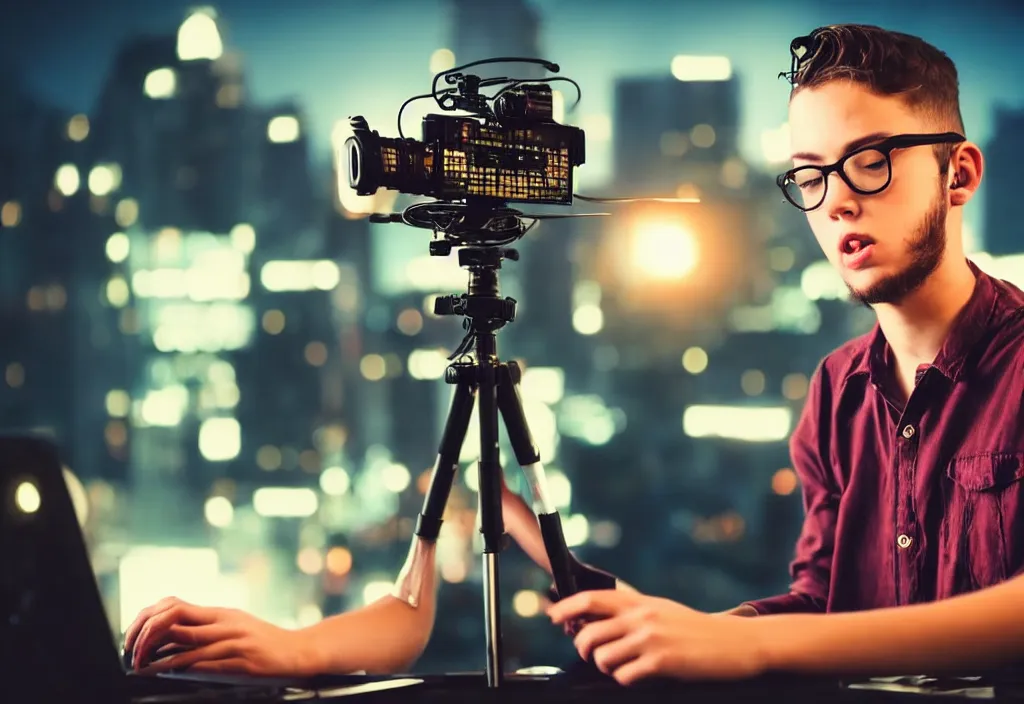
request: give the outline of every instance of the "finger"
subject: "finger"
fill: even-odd
[[[613,678],[621,685],[628,686],[646,678],[658,675],[657,659],[651,654],[646,654],[624,664],[612,673]],[[673,672],[674,677],[680,673]]]
[[[227,658],[227,659],[207,661],[197,663],[189,668],[189,672],[213,673],[260,674],[255,672],[251,662],[242,658]]]
[[[154,616],[166,610],[177,603],[185,603],[174,597],[165,597],[154,604],[147,607],[140,611],[125,633],[125,650],[130,651],[134,649],[135,642],[140,632],[148,620]]]
[[[650,654],[650,646],[645,647],[645,634],[642,630],[638,630],[635,624],[630,624],[626,618],[620,618],[624,625],[621,630],[622,635],[615,639],[609,639],[595,648],[593,654],[595,667],[606,674],[613,675],[619,669],[632,661]]]
[[[180,643],[170,642],[160,646],[154,653],[153,659],[156,660],[172,655],[192,649],[191,647]]]
[[[602,618],[615,616],[622,611],[639,603],[640,595],[628,593],[621,593],[615,590],[589,590],[579,592],[552,605],[546,612],[554,624],[560,624],[572,619],[588,616],[595,618]]]
[[[180,624],[173,624],[167,630],[166,638],[189,649],[210,644],[240,636],[241,632],[238,628],[220,623],[214,623],[200,626],[188,626]]]
[[[173,625],[204,625],[214,622],[218,614],[217,610],[206,607],[200,607],[182,602],[173,606],[151,618],[142,629],[135,643],[132,661],[137,668],[146,664],[153,651],[166,640],[168,631]]]
[[[152,674],[190,668],[201,662],[221,660],[229,658],[237,658],[240,654],[240,640],[234,639],[215,643],[190,650],[151,663],[141,670],[141,674]]]
[[[199,639],[203,634],[194,634],[180,629],[187,628],[173,621],[174,614],[169,610],[150,620],[143,629],[138,638],[132,656],[132,662],[136,670],[143,667],[151,660],[167,653],[160,652],[177,646],[177,650],[189,650],[200,644]],[[222,633],[220,639],[224,639],[227,633]]]
[[[586,624],[575,637],[574,644],[583,660],[588,661],[594,654],[595,649],[619,640],[631,633],[631,625],[628,620],[620,616]],[[607,674],[611,673],[601,668]]]

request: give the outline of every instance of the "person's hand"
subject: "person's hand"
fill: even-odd
[[[563,625],[575,621],[585,622],[573,641],[583,660],[592,660],[597,668],[624,686],[649,677],[669,677],[694,680],[732,680],[758,676],[766,671],[766,658],[760,641],[757,619],[731,618],[699,612],[670,600],[622,590],[581,591],[549,607],[547,612],[554,624]]]
[[[585,591],[613,590],[619,588],[620,582],[614,575],[582,562],[570,553],[573,576],[578,593]],[[578,619],[570,619],[563,624],[563,631],[567,636],[575,637],[584,623]],[[557,591],[556,585],[552,583],[548,590],[548,600],[554,604],[563,598]],[[627,584],[624,588],[632,590]]]
[[[521,497],[510,490],[502,474],[502,511],[505,528],[511,537],[538,566],[551,576],[552,570],[537,516]],[[578,591],[610,589],[633,589],[614,575],[579,560],[570,552],[572,572]],[[553,584],[548,591],[548,600],[557,602],[561,597]]]
[[[316,674],[317,668],[308,644],[300,633],[277,627],[240,610],[196,606],[171,596],[141,611],[125,634],[125,652],[132,652],[132,668],[145,675],[174,670],[188,670],[194,672],[226,672],[265,676],[303,676]]]

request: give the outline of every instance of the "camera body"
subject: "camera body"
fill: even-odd
[[[585,133],[578,127],[560,124],[553,119],[553,93],[546,83],[517,83],[493,97],[493,111],[476,89],[480,81],[474,76],[459,76],[460,96],[450,101],[451,109],[468,110],[476,114],[464,115],[427,114],[422,121],[422,140],[382,137],[361,117],[350,118],[353,135],[345,141],[349,185],[360,196],[372,195],[381,188],[448,201],[472,200],[567,205],[572,204],[574,168],[585,161]]]

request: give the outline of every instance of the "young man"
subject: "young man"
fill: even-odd
[[[581,654],[624,683],[649,674],[744,674],[727,657],[718,668],[703,656],[724,642],[757,670],[762,634],[789,654],[764,666],[803,669],[940,667],[969,659],[951,647],[956,634],[971,643],[973,662],[992,662],[992,656],[1024,658],[1024,622],[1013,602],[1024,590],[1024,507],[1024,292],[986,275],[965,258],[962,236],[963,207],[979,187],[984,166],[981,151],[963,136],[956,68],[946,55],[920,39],[870,26],[828,26],[794,42],[790,115],[794,166],[777,181],[791,204],[804,211],[823,252],[844,279],[854,299],[875,309],[876,329],[830,353],[815,372],[804,411],[791,439],[793,465],[802,482],[806,517],[792,566],[790,593],[744,604],[728,613],[740,615],[849,612],[921,604],[984,589],[961,601],[816,620],[785,616],[764,619],[762,624],[708,621],[675,603],[617,591],[580,593],[551,608],[556,623],[587,616],[604,619],[584,627],[576,640]],[[869,626],[889,640],[863,641]],[[1012,583],[986,590],[1013,577]]]
[[[742,605],[728,613],[760,616],[745,620],[697,613],[682,605],[625,589],[590,589],[554,604],[549,613],[557,624],[586,621],[575,640],[581,654],[625,684],[647,676],[735,678],[772,670],[902,672],[997,662],[999,658],[1024,658],[1024,611],[1017,608],[1024,585],[1024,507],[1020,506],[1024,443],[1024,293],[979,271],[964,257],[961,212],[980,184],[983,168],[981,150],[963,137],[956,69],[944,54],[917,38],[863,26],[825,27],[795,42],[790,111],[795,166],[778,180],[790,203],[806,212],[813,233],[857,300],[874,308],[879,323],[871,334],[846,344],[823,360],[813,378],[808,399],[791,441],[794,466],[802,481],[807,518],[797,545],[790,593]],[[143,612],[129,631],[128,644],[141,642],[143,665],[159,645],[172,640],[195,648],[157,668],[240,669],[263,673],[403,668],[419,654],[433,621],[432,585],[416,610],[396,598],[329,619],[305,632],[283,632],[246,615],[167,601]],[[527,507],[505,497],[507,530],[539,564],[546,565],[535,520]],[[953,647],[963,641],[972,643],[968,654]],[[388,638],[396,629],[415,638]]]

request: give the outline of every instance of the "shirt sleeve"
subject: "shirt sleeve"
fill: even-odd
[[[745,603],[762,615],[798,612],[825,612],[828,598],[840,492],[830,468],[831,392],[824,362],[812,376],[806,401],[796,428],[790,438],[790,451],[793,467],[801,483],[805,518],[796,544],[794,558],[790,564],[791,585],[788,593]]]

